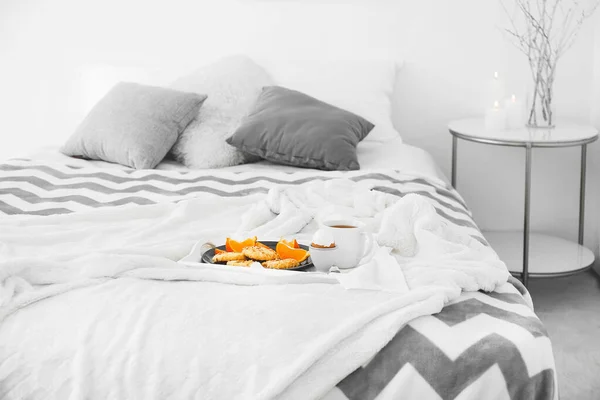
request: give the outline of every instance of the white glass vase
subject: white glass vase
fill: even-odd
[[[526,104],[526,123],[527,127],[536,128],[555,128],[555,112],[553,100],[553,77],[549,78],[540,74],[533,82],[527,95]]]

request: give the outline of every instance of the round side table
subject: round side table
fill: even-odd
[[[553,129],[527,128],[499,131],[486,131],[484,119],[465,119],[451,122],[448,127],[452,137],[452,167],[451,184],[456,189],[457,167],[457,145],[458,139],[485,144],[525,148],[525,192],[523,232],[486,232],[485,236],[513,275],[521,276],[523,282],[526,287],[530,277],[545,277],[564,276],[587,270],[594,261],[594,253],[583,246],[584,231],[587,145],[597,140],[599,132],[594,127],[567,123],[558,125]],[[533,147],[553,148],[581,146],[581,164],[579,210],[579,227],[578,244],[566,240],[536,233],[530,234],[531,167],[531,153]],[[519,249],[522,244],[522,259],[519,259]]]

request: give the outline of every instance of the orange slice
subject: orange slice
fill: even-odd
[[[221,254],[226,252],[226,251],[218,249],[219,248],[215,248],[215,254]]]
[[[282,241],[279,241],[276,247],[276,251],[281,259],[293,259],[299,262],[303,262],[305,260],[310,256],[309,252],[303,249],[291,247],[290,245]]]
[[[280,239],[280,243],[281,242],[293,248],[299,249],[300,247],[300,246],[296,239],[294,239],[291,241],[286,240],[284,239]]]
[[[257,239],[256,235],[255,237],[245,239],[245,240],[239,242],[229,238],[226,239],[226,250],[229,252],[241,252],[244,248],[256,245]]]

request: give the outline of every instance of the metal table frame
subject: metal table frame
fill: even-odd
[[[457,174],[457,144],[459,138],[468,141],[485,144],[509,147],[524,147],[526,151],[525,174],[525,184],[523,250],[523,269],[521,275],[523,283],[527,288],[529,279],[529,247],[530,225],[531,181],[531,170],[532,148],[536,147],[543,148],[557,148],[581,146],[580,198],[579,199],[579,226],[578,241],[579,245],[583,245],[584,237],[585,200],[586,182],[587,152],[587,145],[594,142],[598,139],[598,135],[585,139],[573,141],[542,142],[532,141],[517,141],[474,137],[448,129],[452,135],[452,155],[451,184],[456,190]],[[590,266],[563,274],[553,274],[550,276],[557,276],[570,275],[588,269]]]

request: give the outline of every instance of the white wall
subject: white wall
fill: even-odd
[[[322,1],[316,0],[296,2],[247,0],[234,9],[228,1],[124,1],[84,2],[73,0],[2,0],[0,7],[0,158],[32,144],[58,144],[65,140],[90,105],[116,79],[128,79],[157,84],[166,83],[179,74],[220,55],[259,48],[277,58],[287,52],[343,52],[393,49],[403,54],[406,64],[400,75],[394,100],[395,124],[407,142],[424,148],[431,152],[445,172],[449,174],[451,140],[446,128],[448,120],[481,114],[487,84],[494,71],[500,71],[508,86],[508,92],[523,93],[528,79],[526,59],[503,38],[499,28],[506,23],[497,0],[427,0],[408,2],[389,0]],[[473,209],[476,220],[483,229],[520,229],[522,225],[524,150],[499,148],[460,142],[459,189]],[[534,152],[532,228],[576,239],[577,229],[579,154],[578,149],[540,150]],[[589,122],[593,96],[600,98],[598,83],[593,93],[593,78],[599,83],[598,60],[594,74],[594,27],[597,23],[587,25],[576,44],[560,63],[556,85],[556,108],[559,116]],[[586,240],[597,249],[598,236],[596,218],[588,219]],[[82,97],[82,85],[95,75],[100,76],[87,97]],[[590,148],[590,165],[598,166],[600,144]],[[597,39],[595,58],[600,58]],[[595,211],[595,207],[588,207],[589,216]],[[281,37],[286,37],[289,43],[282,44]]]
[[[437,2],[427,18],[417,18],[412,21],[413,37],[419,38],[406,69],[401,76],[400,88],[411,96],[399,97],[396,122],[406,140],[429,150],[446,172],[450,172],[451,140],[445,128],[448,120],[482,113],[477,95],[491,71],[498,69],[508,82],[510,92],[522,93],[529,79],[525,57],[504,40],[496,26],[504,26],[504,18],[495,1],[464,2]],[[524,149],[493,147],[460,141],[459,145],[458,188],[472,208],[477,222],[483,229],[522,230],[524,174]],[[579,148],[564,149],[535,149],[533,157],[532,229],[548,232],[572,239],[577,239],[577,228],[579,181]],[[582,122],[589,122],[592,91],[593,63],[593,23],[587,23],[575,45],[559,64],[555,98],[558,117],[573,119]],[[592,247],[597,247],[597,219],[588,218],[586,241]],[[597,158],[597,151],[590,149],[589,158]],[[588,207],[588,217],[595,211]],[[589,198],[588,205],[595,204]]]
[[[224,54],[262,50],[277,58],[287,51],[324,52],[336,51],[349,52],[355,47],[364,49],[371,43],[398,48],[398,36],[394,34],[396,20],[392,14],[380,13],[381,18],[368,20],[370,14],[387,5],[387,0],[371,6],[368,1],[356,1],[336,12],[345,2],[310,1],[297,3],[260,1],[200,0],[145,1],[135,0],[78,1],[74,0],[2,0],[0,4],[0,92],[0,109],[7,110],[0,120],[4,151],[9,147],[19,149],[33,142],[45,144],[64,140],[87,109],[88,99],[81,99],[82,82],[89,81],[90,70],[106,73],[104,66],[114,67],[109,76],[100,80],[129,79],[154,83],[167,83],[181,73]],[[101,92],[105,85],[96,81],[93,92]],[[29,138],[14,144],[15,132],[19,132],[18,139]],[[282,42],[278,36],[285,36],[290,43]]]
[[[594,34],[594,49],[595,61],[594,59],[593,98],[591,104],[591,118],[594,125],[600,130],[600,12],[595,14],[595,19],[593,22],[595,31]],[[592,187],[592,201],[591,208],[595,211],[595,215],[592,216],[600,227],[600,145],[595,145],[595,153],[592,159],[590,179],[589,181]],[[600,228],[597,237],[598,241],[595,245],[595,250],[597,257],[595,265],[596,270],[600,275],[600,261],[597,256],[600,252]]]
[[[594,89],[592,104],[591,108],[592,120],[595,125],[600,129],[600,11],[595,16],[595,20],[593,21],[594,27],[594,78],[593,91]]]

